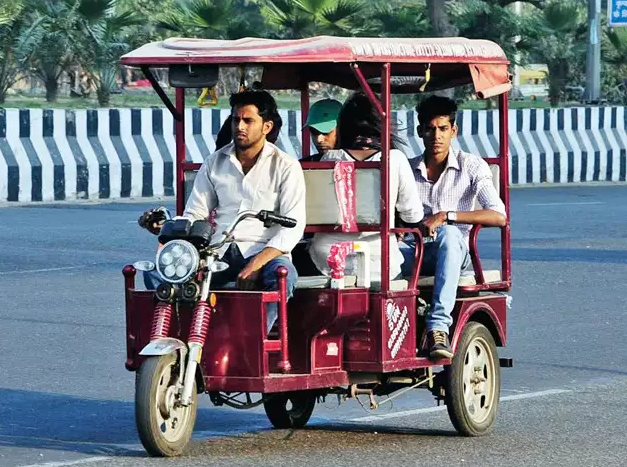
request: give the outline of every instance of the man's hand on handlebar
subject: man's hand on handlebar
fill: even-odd
[[[146,229],[150,232],[155,235],[159,234],[162,226],[167,219],[167,215],[161,207],[158,208],[147,210],[138,218],[138,223],[141,227]]]

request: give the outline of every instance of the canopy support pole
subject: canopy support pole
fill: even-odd
[[[499,141],[500,145],[499,149],[500,177],[500,191],[505,207],[507,218],[506,226],[501,229],[501,255],[503,278],[501,279],[511,285],[511,257],[510,253],[511,249],[510,240],[511,236],[510,227],[510,211],[509,186],[509,156],[508,133],[508,98],[507,93],[499,94],[499,116],[500,120],[499,131]]]
[[[184,166],[186,158],[185,131],[185,121],[184,117],[185,101],[185,88],[176,88],[176,111],[180,117],[175,122],[176,163],[176,211],[178,216],[182,216],[186,202],[185,195],[185,173]]]
[[[309,93],[309,83],[305,82],[301,88],[301,115],[302,137],[302,145],[301,158],[310,157],[311,137],[311,133],[309,127],[305,126],[308,116],[310,104]]]
[[[382,87],[382,110],[381,149],[381,193],[380,197],[381,215],[381,242],[382,246],[381,269],[381,293],[386,294],[390,288],[390,217],[388,213],[390,193],[389,184],[390,162],[391,136],[391,63],[384,63],[381,71]]]
[[[159,84],[148,66],[142,66],[141,69],[144,74],[159,97],[170,112],[175,120],[178,121],[182,120],[182,115],[175,107],[163,89]]]
[[[363,90],[366,94],[380,115],[384,117],[384,110],[382,105],[365,78],[362,72],[357,63],[352,63],[351,68],[353,71]]]

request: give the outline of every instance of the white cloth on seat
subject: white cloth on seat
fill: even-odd
[[[405,154],[399,150],[390,150],[390,206],[389,213],[391,226],[394,226],[394,207],[398,210],[402,219],[407,222],[416,223],[423,219],[422,201],[418,198],[418,192],[410,164]],[[376,232],[363,232],[361,233],[315,233],[309,252],[313,262],[324,275],[330,275],[330,269],[327,263],[327,259],[332,245],[339,242],[352,241],[369,242],[371,282],[381,282],[381,247],[380,234]],[[390,238],[390,266],[389,275],[392,280],[401,273],[400,267],[403,262],[403,257],[398,247],[396,237],[392,234]],[[334,150],[326,152],[322,161],[356,161],[348,153],[342,150]],[[346,267],[346,274],[356,274],[354,257],[348,256]],[[380,161],[382,155],[379,152],[366,160],[372,162]]]

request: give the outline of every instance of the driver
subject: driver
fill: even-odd
[[[297,280],[297,273],[290,259],[290,253],[303,235],[305,226],[305,184],[302,170],[298,161],[267,140],[276,122],[280,120],[275,100],[268,92],[261,90],[245,90],[231,96],[231,128],[233,141],[207,157],[197,175],[183,215],[190,220],[206,220],[215,208],[216,240],[222,237],[222,233],[240,212],[246,210],[269,210],[297,220],[295,228],[287,228],[277,225],[267,228],[256,219],[245,219],[233,231],[235,242],[224,246],[220,252],[221,260],[229,264],[229,269],[213,275],[212,287],[220,287],[235,280],[240,290],[251,290],[260,286],[264,290],[278,290],[276,270],[282,266],[288,269],[287,282],[288,299],[292,296]],[[277,303],[271,303],[267,305],[268,331],[277,318]]]

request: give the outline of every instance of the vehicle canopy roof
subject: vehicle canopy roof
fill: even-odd
[[[356,64],[374,89],[380,86],[381,74],[381,64],[390,62],[392,74],[392,91],[413,93],[421,91],[431,91],[469,84],[473,84],[478,97],[485,98],[506,92],[511,88],[508,70],[509,61],[500,46],[491,41],[460,38],[365,38],[320,36],[295,40],[277,40],[257,38],[246,38],[235,40],[223,40],[172,38],[147,44],[123,56],[121,62],[127,66],[150,67],[162,67],[185,64],[214,64],[224,66],[263,66],[262,86],[266,89],[301,89],[305,82],[322,82],[350,89],[359,89],[361,84],[346,64]]]

